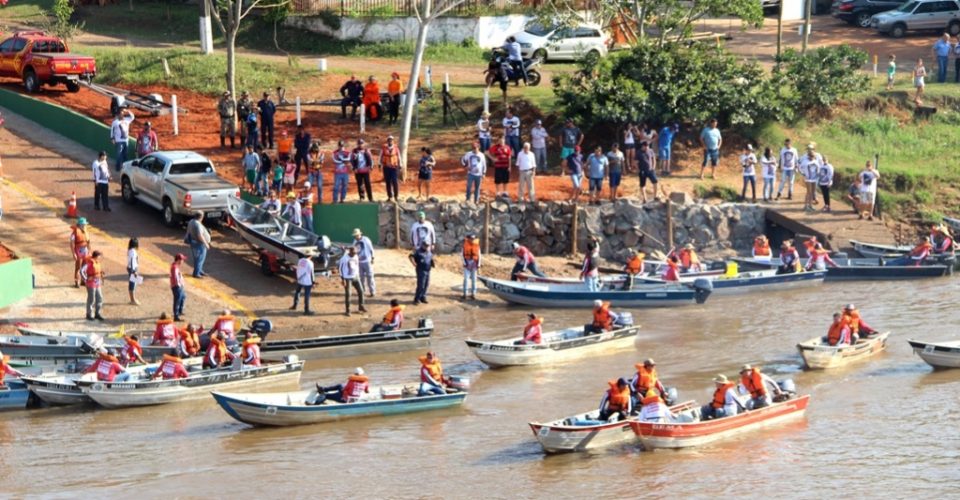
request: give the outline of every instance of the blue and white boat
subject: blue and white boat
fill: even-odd
[[[559,308],[570,307],[592,307],[595,300],[608,301],[614,307],[661,307],[700,304],[704,303],[713,289],[709,279],[699,279],[688,285],[676,283],[652,284],[637,284],[630,290],[603,287],[598,291],[589,291],[584,284],[556,284],[521,282],[501,280],[487,277],[480,277],[481,282],[496,296],[507,302],[529,306]]]
[[[16,379],[9,379],[4,381],[4,387],[0,387],[0,410],[13,410],[26,409],[30,394],[29,390],[24,383]]]
[[[311,404],[317,396],[316,390],[283,393],[239,394],[212,392],[212,396],[225,412],[238,421],[255,426],[290,426],[323,423],[367,417],[386,416],[450,408],[461,405],[467,396],[467,392],[461,391],[440,395],[417,396],[417,384],[391,386],[372,387],[370,393],[353,402],[341,403],[328,399],[319,404]]]

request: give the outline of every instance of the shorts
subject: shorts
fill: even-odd
[[[860,202],[867,204],[873,204],[875,200],[875,193],[870,191],[865,191],[860,193]]]
[[[657,155],[658,159],[663,160],[670,160],[671,156],[671,148],[669,147],[661,147],[658,151]]]
[[[561,152],[561,156],[559,156],[563,159],[567,158],[575,152],[575,148],[562,147]]]
[[[918,88],[921,88],[925,86],[924,77],[915,77],[914,80],[914,86]]]
[[[245,172],[246,176],[246,180],[251,184],[255,183],[258,174],[257,170],[248,170]]]
[[[598,191],[596,192],[602,191],[603,178],[589,178],[589,189],[592,193],[592,191]]]
[[[510,177],[510,172],[508,168],[494,168],[494,176],[495,184],[505,184],[509,183]]]
[[[887,83],[890,84],[894,83],[894,75],[892,74],[888,74],[887,77]]]
[[[583,178],[582,174],[571,174],[570,176],[572,184],[575,189],[580,189],[582,186],[582,182]]]
[[[623,144],[622,150],[623,149],[624,151],[628,150],[632,150],[636,149],[635,147],[635,143],[632,143],[628,144]]]
[[[611,171],[609,174],[609,186],[612,188],[619,187],[621,182],[622,174],[620,171]]]
[[[431,181],[432,179],[432,171],[428,171],[420,170],[418,176],[419,180],[424,181]]]
[[[648,179],[654,184],[658,184],[658,180],[654,170],[643,170],[641,169],[639,173],[639,179],[641,188],[645,187]]]
[[[719,161],[719,149],[714,149],[710,150],[704,150],[704,157],[702,165],[706,166],[709,159],[711,166],[717,166]]]

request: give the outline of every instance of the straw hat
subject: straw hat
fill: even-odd
[[[724,384],[728,383],[728,380],[726,376],[722,374],[718,374],[717,376],[713,378],[713,382],[720,384]]]

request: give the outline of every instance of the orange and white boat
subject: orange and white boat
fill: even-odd
[[[743,412],[734,416],[702,421],[698,419],[692,422],[650,422],[630,421],[629,425],[647,450],[659,448],[683,448],[700,446],[738,434],[754,430],[761,427],[780,423],[803,416],[809,402],[810,395],[803,395],[759,409]]]

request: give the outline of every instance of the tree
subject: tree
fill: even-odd
[[[236,99],[236,38],[242,22],[254,9],[266,9],[275,8],[288,3],[292,0],[283,0],[267,4],[262,0],[203,0],[208,7],[219,29],[224,35],[226,43],[226,55],[227,71],[225,76],[227,89],[230,93],[232,98]]]
[[[418,31],[414,55],[411,67],[410,77],[405,94],[405,100],[402,113],[402,128],[400,141],[401,179],[406,179],[407,158],[408,146],[412,121],[413,110],[416,103],[417,94],[416,94],[423,57],[427,44],[427,37],[430,24],[437,18],[463,3],[467,0],[411,0],[418,23]]]

